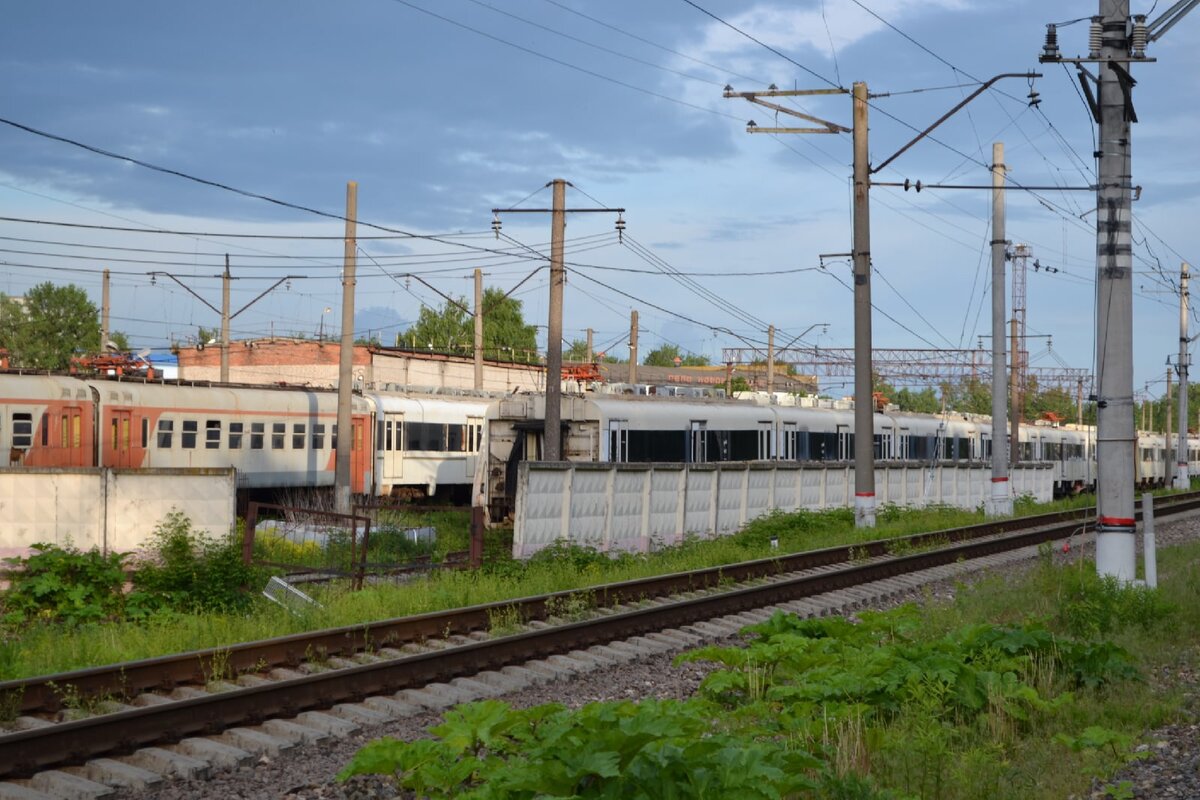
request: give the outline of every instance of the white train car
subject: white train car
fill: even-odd
[[[102,465],[129,468],[236,467],[241,489],[333,486],[337,437],[337,392],[295,388],[281,389],[95,380],[87,383],[98,393],[98,443]],[[364,398],[355,396],[352,402],[351,474],[352,491],[362,495],[373,485],[371,426],[373,408]]]
[[[97,395],[87,384],[76,378],[64,376],[0,374],[0,453],[6,454],[5,467],[90,467],[97,463],[95,428]]]
[[[466,397],[450,395],[419,395],[380,392],[367,395],[375,409],[376,444],[374,472],[377,482],[376,493],[385,496],[434,496],[440,491],[453,499],[468,500],[483,439],[484,423],[491,400],[481,397]]]

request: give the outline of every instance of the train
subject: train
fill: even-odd
[[[338,393],[329,389],[232,385],[59,375],[4,373],[0,375],[0,453],[8,452],[8,467],[107,467],[124,468],[235,467],[240,497],[256,496],[288,489],[319,489],[334,485]],[[522,460],[540,460],[545,394],[490,395],[463,391],[419,392],[393,386],[355,390],[351,410],[351,489],[355,495],[468,501],[478,486],[495,521],[512,512],[517,468]],[[600,390],[568,391],[562,396],[563,452],[565,460],[626,463],[752,461],[847,462],[854,458],[853,408],[847,404],[809,398],[726,399],[719,397],[649,395],[649,388],[615,385]],[[988,462],[992,456],[991,422],[988,417],[950,412],[940,415],[902,413],[885,407],[874,414],[874,454],[878,461],[937,462]],[[1039,423],[1020,426],[1018,460],[1053,463],[1057,494],[1091,490],[1095,481],[1095,437],[1093,427]],[[1163,485],[1166,474],[1166,443],[1164,435],[1139,431],[1134,481],[1141,486]],[[1188,458],[1193,474],[1200,466],[1200,439],[1189,437]]]

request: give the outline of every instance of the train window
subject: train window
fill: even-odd
[[[158,423],[157,444],[158,448],[168,449],[172,447],[173,430],[174,428],[173,420],[167,419],[160,419]]]
[[[259,450],[263,449],[264,441],[265,423],[259,422],[251,423],[250,446],[251,450]]]
[[[12,414],[12,428],[13,430],[12,441],[13,448],[28,449],[32,446],[33,440],[33,430],[32,413],[16,412]]]
[[[609,420],[609,461],[615,463],[624,463],[630,461],[629,453],[630,435],[627,426],[627,421],[621,420]]]
[[[220,447],[221,433],[221,422],[218,420],[206,420],[206,449],[217,449]]]
[[[411,451],[442,451],[446,450],[445,439],[445,425],[434,423],[421,423],[407,422],[404,427],[404,448]]]
[[[450,452],[461,452],[465,450],[465,426],[461,425],[447,425],[447,450]]]
[[[185,449],[195,449],[198,429],[198,424],[196,420],[183,420],[181,435],[181,447]]]
[[[338,443],[338,425],[334,423],[331,427],[331,448],[336,451]]]
[[[143,449],[147,448],[149,439],[149,417],[141,417],[141,446]]]
[[[240,422],[231,422],[229,425],[228,447],[232,450],[237,450],[241,449],[243,439],[244,423]]]
[[[292,449],[305,449],[306,439],[306,425],[298,423],[293,424],[292,445]]]
[[[272,428],[272,449],[284,449],[286,430],[286,423],[273,423]]]
[[[324,446],[326,427],[324,424],[317,423],[313,425],[312,432],[312,449],[317,450],[322,450]]]

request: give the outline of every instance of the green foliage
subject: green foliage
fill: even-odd
[[[576,362],[587,362],[587,344],[585,340],[580,340],[576,339],[571,341],[568,347],[564,349],[563,356],[563,361]],[[593,351],[592,361],[599,363],[625,363],[622,360],[614,356],[599,352]]]
[[[0,348],[8,349],[13,367],[53,370],[67,369],[74,353],[93,353],[99,351],[99,325],[96,308],[83,289],[73,285],[59,286],[46,282],[30,288],[22,300],[0,295]]]
[[[664,344],[648,353],[642,362],[648,366],[671,367],[676,366],[675,359],[679,357],[681,366],[707,366],[710,362],[707,356],[691,354],[684,355],[676,344]]]
[[[536,345],[536,326],[527,324],[523,317],[521,301],[508,296],[499,288],[486,288],[483,297],[483,328],[485,357],[492,359],[534,364],[538,359]],[[474,318],[464,297],[456,300],[447,300],[440,309],[422,307],[417,322],[411,327],[397,336],[397,345],[417,349],[429,349],[437,352],[465,354],[474,350]]]
[[[37,620],[73,625],[105,619],[119,614],[123,606],[124,565],[126,556],[120,553],[102,554],[97,548],[84,552],[69,546],[59,547],[49,544],[39,543],[32,546],[33,554],[24,558],[9,558],[4,561],[13,572],[9,589],[2,596],[5,622],[10,625],[19,625]]]
[[[808,774],[821,764],[813,756],[775,740],[722,731],[713,721],[712,709],[698,701],[650,700],[642,702],[593,703],[572,711],[552,703],[518,711],[497,700],[462,705],[447,713],[443,724],[429,730],[437,738],[406,743],[385,737],[364,747],[338,777],[343,780],[358,774],[394,775],[399,786],[427,798],[621,798],[783,798],[818,785]]]
[[[215,540],[195,531],[190,520],[179,511],[172,511],[158,525],[147,543],[147,555],[140,559],[133,577],[134,590],[129,599],[131,609],[143,614],[161,611],[217,611],[240,612],[250,607],[256,598],[245,589],[262,581],[258,570],[243,564],[239,538],[233,535]]]
[[[1085,637],[1106,636],[1129,627],[1148,630],[1154,626],[1168,623],[1176,609],[1164,599],[1159,591],[1142,586],[1123,585],[1112,576],[1100,577],[1092,570],[1067,570],[1054,573],[1061,596],[1058,613],[1059,623],[1074,636]]]

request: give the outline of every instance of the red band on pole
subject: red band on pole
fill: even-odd
[[[858,497],[874,497],[876,493],[872,492],[857,492],[855,496]]]
[[[1101,516],[1097,519],[1098,525],[1118,527],[1135,527],[1137,521],[1132,518],[1121,518]]]
[[[991,482],[995,483],[999,483],[1008,482],[1009,478],[1005,477],[992,477]]]

